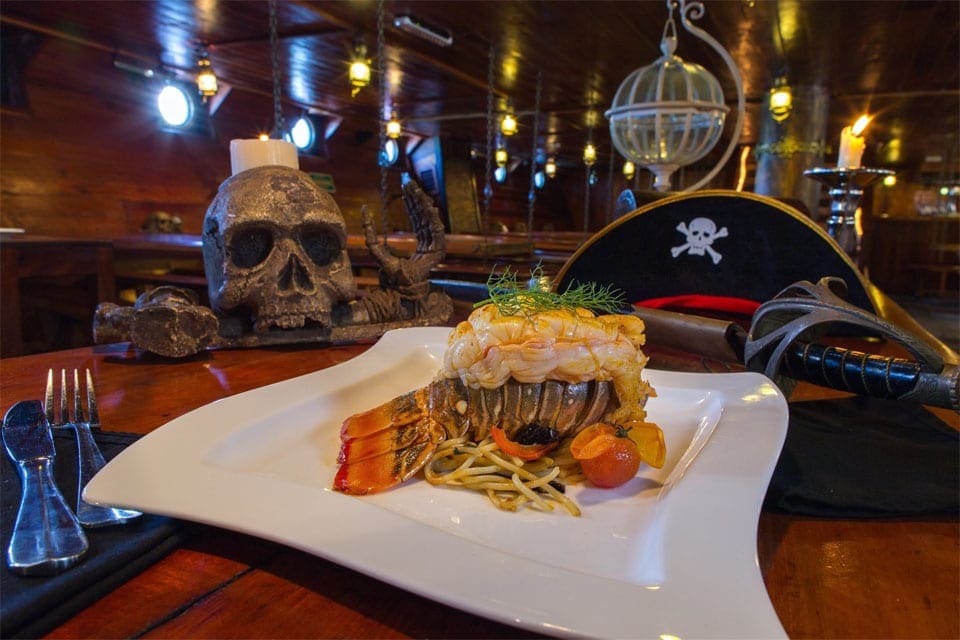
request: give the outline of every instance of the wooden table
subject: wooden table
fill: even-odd
[[[200,527],[198,536],[53,631],[49,638],[124,637],[205,638],[412,637],[531,637],[528,633],[440,605],[310,555],[244,535],[210,527]],[[950,517],[879,520],[825,519],[762,513],[758,531],[758,563],[774,606],[790,637],[845,638],[957,638],[960,634],[958,619],[958,523]],[[20,398],[38,397],[47,367],[91,367],[97,381],[101,415],[106,428],[147,433],[186,412],[220,398],[347,361],[367,349],[369,344],[216,351],[178,362],[137,353],[125,343],[3,360],[0,365],[3,410]],[[649,348],[653,367],[703,371],[701,359]],[[793,396],[808,399],[842,395],[802,384]],[[957,427],[956,414],[943,410],[938,414]]]

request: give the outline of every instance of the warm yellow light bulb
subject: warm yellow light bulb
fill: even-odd
[[[498,167],[504,167],[508,162],[509,158],[507,150],[501,147],[496,149],[495,154],[495,162]]]
[[[400,137],[401,133],[401,125],[395,114],[391,114],[391,119],[387,122],[386,127],[386,132],[387,136],[391,139],[396,139]]]
[[[209,60],[205,58],[201,58],[198,62],[198,72],[196,78],[196,83],[200,94],[205,97],[210,97],[216,94],[218,90],[218,80],[216,75],[212,68]]]
[[[362,59],[357,59],[351,63],[349,71],[349,77],[352,86],[360,88],[368,85],[370,81],[371,73],[369,65],[367,61]]]
[[[884,186],[889,187],[896,185],[897,179],[895,175],[888,175],[884,177],[882,182]]]
[[[511,113],[505,113],[501,122],[501,131],[504,135],[511,136],[517,133],[518,125],[515,116]]]
[[[774,86],[770,91],[769,106],[770,113],[776,122],[781,122],[788,118],[792,109],[792,91],[785,78],[781,77],[776,80]]]
[[[554,158],[550,157],[547,161],[544,166],[544,172],[547,177],[552,178],[556,176],[557,166]]]
[[[624,162],[622,171],[625,178],[629,180],[633,178],[635,174],[636,168],[633,162],[628,160]]]
[[[583,161],[586,166],[591,166],[595,163],[597,158],[597,154],[595,146],[591,143],[587,143],[584,148],[583,153]]]

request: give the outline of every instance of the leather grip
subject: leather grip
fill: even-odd
[[[782,372],[794,379],[807,381],[822,386],[880,398],[900,398],[916,388],[921,372],[920,364],[906,359],[867,354],[862,352],[824,345],[797,342],[787,350]]]

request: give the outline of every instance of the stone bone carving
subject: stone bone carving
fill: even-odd
[[[444,323],[453,312],[450,296],[429,284],[430,272],[445,256],[445,236],[437,209],[415,181],[410,180],[403,186],[403,199],[417,237],[417,250],[409,257],[398,257],[377,240],[373,218],[366,206],[361,210],[366,246],[380,265],[380,286],[361,294],[355,283],[346,247],[346,228],[336,201],[299,171],[271,165],[247,170],[224,182],[208,210],[203,233],[204,263],[212,309],[199,305],[195,293],[175,287],[162,287],[142,294],[133,308],[101,303],[94,317],[94,336],[97,343],[131,340],[138,348],[168,357],[190,356],[207,347],[247,347],[294,343],[348,341],[374,338],[391,329]]]
[[[686,242],[682,245],[671,248],[671,255],[675,258],[685,251],[690,255],[701,255],[709,254],[714,264],[718,264],[722,258],[722,254],[713,249],[712,244],[718,238],[727,237],[728,231],[726,227],[717,230],[715,222],[708,218],[698,217],[691,220],[689,228],[685,222],[680,222],[675,229],[686,236]]]
[[[267,166],[239,173],[222,184],[205,217],[202,238],[205,269],[211,306],[217,314],[250,313],[255,332],[265,332],[272,327],[299,328],[311,320],[323,327],[330,327],[332,309],[336,304],[356,299],[357,292],[346,247],[347,232],[343,217],[333,197],[315,185],[305,173],[285,167]]]

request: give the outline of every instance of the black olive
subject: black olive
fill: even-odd
[[[515,442],[522,445],[547,444],[559,441],[559,433],[555,429],[541,425],[537,423],[530,423],[519,430],[515,437]]]

